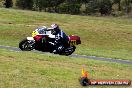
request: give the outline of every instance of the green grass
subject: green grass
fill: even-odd
[[[58,23],[63,30],[69,35],[73,34],[81,37],[82,43],[81,45],[77,46],[77,49],[75,53],[80,54],[92,55],[93,56],[105,57],[121,59],[132,60],[132,20],[130,19],[119,18],[107,17],[101,17],[81,16],[71,15],[59,14],[47,13],[43,12],[27,11],[20,10],[8,9],[0,8],[0,45],[17,46],[18,46],[19,41],[28,36],[31,36],[31,32],[36,28],[43,25],[50,26],[50,24],[54,23]]]
[[[77,49],[75,53],[80,54],[92,55],[104,57],[119,58],[128,60],[132,60],[132,20],[128,19],[119,18],[105,17],[101,17],[79,16],[74,15],[56,14],[42,12],[38,12],[18,10],[10,9],[0,8],[0,45],[17,46],[18,48],[19,41],[28,36],[31,36],[31,33],[35,28],[43,25],[50,26],[51,23],[58,23],[60,26],[68,35],[73,34],[80,36],[82,41],[81,45],[77,46]],[[88,59],[80,58],[80,59],[62,56],[50,54],[41,54],[30,52],[16,52],[4,49],[0,49],[0,88],[81,88],[80,83],[79,85],[78,79],[81,75],[81,69],[82,65],[85,65],[85,69],[90,73],[90,79],[128,79],[132,80],[132,66],[130,65],[121,64],[109,62],[92,60]],[[107,88],[109,87],[103,86],[98,87],[101,88]],[[116,87],[111,86],[108,88],[118,88],[118,86]],[[93,88],[92,86],[87,88]],[[131,88],[131,86],[126,88]],[[119,88],[124,88],[124,87]]]
[[[62,56],[55,55],[51,54],[41,54],[29,52],[16,52],[8,50],[2,49],[0,49],[0,87],[3,88],[81,88],[81,86],[79,83],[78,79],[81,75],[81,69],[82,65],[85,65],[85,70],[89,72],[90,76],[89,78],[94,79],[128,79],[132,80],[132,66],[130,65],[121,64],[113,63],[102,61],[98,61],[80,58],[80,59]],[[103,86],[98,87],[101,88],[118,88],[118,86],[116,87],[109,86],[111,87]],[[91,87],[87,87],[89,88],[93,88],[92,85]],[[119,88],[124,88],[125,86],[121,87]],[[132,86],[128,87],[125,88],[129,88],[132,87]]]

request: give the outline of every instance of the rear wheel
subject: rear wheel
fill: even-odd
[[[66,55],[66,56],[70,55],[75,51],[76,47],[75,46],[71,46],[69,47],[65,49],[63,50],[65,51],[61,51],[63,52],[59,54],[61,55]]]
[[[19,44],[19,48],[23,51],[30,51],[34,49],[34,42],[26,39],[23,39]]]

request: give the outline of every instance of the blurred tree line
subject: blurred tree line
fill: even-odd
[[[112,15],[116,16],[121,15],[132,13],[132,0],[16,0],[15,4],[17,8],[24,9],[39,11],[52,12],[56,13],[73,14],[90,15],[98,14],[103,15]],[[5,3],[4,4],[6,8],[12,7],[12,0],[5,0]]]

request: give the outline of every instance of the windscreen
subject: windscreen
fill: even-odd
[[[37,30],[39,34],[46,34],[46,30],[48,29],[45,28],[38,28]]]

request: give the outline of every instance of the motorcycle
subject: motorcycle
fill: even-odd
[[[55,48],[53,41],[55,40],[55,35],[52,34],[52,29],[51,31],[49,27],[48,31],[47,29],[42,29],[40,28],[36,29],[36,30],[32,32],[32,37],[28,37],[24,39],[21,41],[20,40],[19,47],[22,51],[23,51],[40,50],[38,51],[48,52],[52,53],[54,48]],[[66,55],[66,56],[70,55],[75,51],[76,47],[76,45],[81,44],[81,41],[79,36],[71,35],[69,36],[68,37],[68,42],[66,43],[61,44],[64,46],[62,50],[60,50],[62,51],[57,53],[57,54],[62,55]]]

